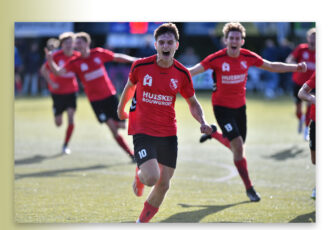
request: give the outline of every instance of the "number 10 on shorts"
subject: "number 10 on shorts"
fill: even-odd
[[[147,156],[147,153],[145,149],[143,149],[138,152],[139,156],[140,160],[141,159]]]

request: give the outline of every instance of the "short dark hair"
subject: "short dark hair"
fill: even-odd
[[[155,41],[161,35],[165,34],[166,33],[172,33],[177,41],[179,40],[179,33],[177,28],[175,24],[173,23],[165,23],[161,25],[154,31],[154,35]]]

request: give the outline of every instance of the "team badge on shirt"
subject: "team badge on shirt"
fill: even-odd
[[[177,83],[178,85],[178,80],[176,79],[172,79],[174,78],[170,79],[170,87],[172,90],[176,90],[178,86]]]
[[[240,63],[242,68],[245,69],[247,69],[248,68],[247,63],[246,61],[241,61]]]
[[[88,65],[86,63],[82,63],[80,67],[82,72],[89,70],[88,69]]]
[[[228,63],[224,62],[222,65],[222,71],[225,72],[225,71],[229,72],[230,70],[230,65]]]
[[[152,85],[152,77],[151,76],[147,74],[148,75],[145,75],[143,82],[143,86],[147,85],[151,87]]]

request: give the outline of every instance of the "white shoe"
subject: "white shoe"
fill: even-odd
[[[63,146],[62,150],[62,154],[70,155],[71,154],[71,150],[66,146]]]
[[[314,188],[311,195],[311,198],[315,200],[316,198],[316,188]]]
[[[309,139],[309,128],[307,125],[304,130],[304,139],[305,141],[309,141],[310,137]]]

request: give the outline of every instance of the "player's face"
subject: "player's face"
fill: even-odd
[[[229,53],[235,54],[239,53],[240,49],[243,45],[244,44],[244,40],[242,37],[242,36],[241,32],[237,31],[230,31],[228,34],[227,39],[226,37],[224,41]]]
[[[171,61],[173,58],[175,53],[178,48],[179,43],[175,38],[174,34],[170,33],[166,33],[159,36],[158,37],[155,43],[155,47],[157,51],[158,58],[161,60],[167,61]]]
[[[80,52],[84,52],[88,46],[87,42],[83,39],[81,38],[76,38],[75,41],[75,49]]]
[[[310,48],[310,49],[314,50],[316,45],[316,38],[315,34],[316,33],[312,34],[308,37],[307,38],[308,44]]]
[[[73,50],[73,40],[72,38],[69,38],[65,39],[62,43],[62,48],[63,50],[68,52]]]

